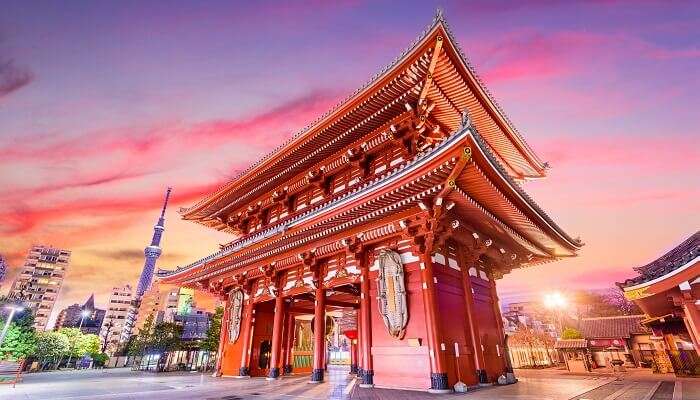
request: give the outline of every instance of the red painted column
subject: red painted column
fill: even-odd
[[[506,356],[504,346],[505,335],[504,333],[501,314],[499,304],[499,299],[497,293],[495,281],[493,273],[489,273],[489,279],[490,289],[494,316],[497,324],[499,335],[497,342],[497,354],[501,363],[502,369],[505,371],[507,367]]]
[[[217,356],[215,370],[213,376],[221,377],[221,369],[222,359],[224,355],[223,350],[225,345],[228,341],[229,324],[230,312],[230,305],[227,299],[224,303],[224,310],[221,322],[221,328],[220,333],[219,344],[217,352]]]
[[[429,246],[421,256],[421,269],[422,287],[427,337],[431,369],[431,385],[430,392],[435,393],[447,393],[451,392],[448,384],[445,355],[445,345],[442,340],[441,330],[439,324],[436,285],[436,281],[434,273],[430,247]]]
[[[470,335],[473,359],[476,371],[475,371],[479,384],[486,384],[488,380],[485,368],[485,363],[478,321],[476,317],[474,298],[474,291],[469,273],[469,268],[474,267],[475,259],[478,259],[478,254],[475,253],[467,255],[464,253],[465,249],[459,245],[458,257],[462,272],[462,280],[464,296]]]
[[[358,335],[356,348],[357,354],[357,371],[356,376],[361,379],[364,373],[364,362],[363,353],[364,355],[363,346],[364,344],[362,330],[362,307],[360,306],[357,313],[357,329]]]
[[[245,306],[241,330],[242,329],[240,340],[242,340],[242,356],[239,374],[242,377],[249,377],[250,370],[249,369],[250,352],[251,352],[250,346],[251,346],[253,324],[254,320],[254,306],[252,297],[249,297]]]
[[[325,322],[326,318],[325,307],[325,291],[322,286],[322,284],[319,280],[318,286],[315,292],[314,323],[314,343],[313,366],[311,379],[310,383],[319,383],[323,382],[324,376],[324,357],[326,348],[325,343]]]
[[[291,312],[287,311],[286,316],[285,334],[284,357],[284,364],[283,371],[284,375],[288,375],[292,374],[293,370],[293,349],[295,337],[295,317]]]
[[[350,373],[353,374],[357,374],[358,365],[357,362],[357,345],[356,343],[357,339],[350,339],[350,360],[351,358]]]
[[[363,364],[361,387],[374,387],[373,378],[374,373],[373,368],[373,362],[371,352],[372,343],[371,320],[370,288],[369,269],[366,259],[366,254],[356,261],[358,261],[358,266],[361,270],[360,297],[361,333],[362,339],[362,352]]]
[[[683,307],[686,317],[688,327],[687,328],[692,339],[694,339],[694,346],[696,351],[700,356],[700,343],[695,342],[700,339],[700,312],[695,304],[695,300],[691,300],[683,302]]]
[[[275,304],[273,324],[272,342],[271,351],[270,370],[267,379],[272,380],[278,379],[280,375],[280,369],[282,362],[281,352],[282,346],[282,338],[284,323],[285,307],[283,298],[280,293],[275,299]]]

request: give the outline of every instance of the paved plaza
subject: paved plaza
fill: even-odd
[[[308,384],[308,376],[294,376],[271,382],[261,378],[245,379],[217,378],[197,373],[165,373],[161,374],[134,372],[128,369],[103,370],[61,371],[26,375],[23,383],[14,388],[8,385],[0,386],[0,399],[57,399],[107,399],[189,400],[194,399],[213,400],[268,399],[356,399],[361,400],[458,398],[468,400],[504,399],[513,400],[555,400],[559,399],[594,400],[700,400],[700,379],[675,379],[671,376],[633,373],[623,375],[620,380],[606,374],[572,375],[555,370],[541,371],[519,371],[520,382],[514,385],[499,387],[487,387],[465,394],[433,395],[423,392],[380,389],[362,389],[356,386],[354,380],[349,378],[344,369],[334,369],[329,372],[325,383],[316,385]]]

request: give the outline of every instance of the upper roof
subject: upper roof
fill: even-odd
[[[477,208],[498,223],[504,235],[512,238],[516,243],[537,256],[537,260],[574,256],[582,244],[578,239],[573,239],[550,218],[524,191],[516,181],[506,173],[474,127],[467,126],[451,134],[448,139],[420,153],[397,169],[390,171],[352,191],[342,193],[287,219],[279,221],[264,229],[241,237],[223,247],[217,252],[173,271],[159,270],[158,275],[171,283],[205,265],[212,265],[228,257],[235,257],[240,266],[245,263],[245,258],[256,258],[258,252],[269,251],[273,252],[290,248],[290,242],[310,235],[305,231],[290,231],[304,224],[310,229],[334,226],[341,206],[357,203],[351,210],[358,210],[363,216],[376,210],[367,208],[372,199],[392,184],[405,192],[404,197],[421,193],[427,188],[422,184],[413,188],[409,182],[417,179],[414,171],[427,170],[427,174],[442,175],[437,180],[441,185],[449,173],[429,166],[441,157],[448,157],[458,144],[464,144],[466,139],[471,138],[476,146],[472,153],[475,160],[468,172],[464,170],[456,179],[455,196],[470,196],[459,188],[461,176],[474,174],[480,180],[488,179],[488,187],[493,189],[500,188],[517,204],[512,203],[503,196],[479,198],[476,193],[471,193],[486,204],[486,209],[477,204]],[[501,210],[520,210],[529,210],[528,217],[520,213],[510,217]],[[488,178],[477,165],[483,163],[484,171],[493,171],[493,178]],[[392,204],[406,206],[412,204],[397,198]],[[488,207],[499,208],[493,212],[503,216],[499,217],[487,211]],[[515,230],[508,227],[507,222],[517,226]],[[376,202],[372,207],[381,207],[380,203]],[[238,264],[231,262],[231,268]],[[481,185],[477,183],[468,186]]]
[[[628,316],[596,317],[594,318],[582,318],[579,322],[579,329],[581,333],[586,339],[609,338],[628,338],[633,334],[643,334],[648,333],[648,329],[640,323],[645,319],[645,315],[630,315]]]
[[[432,115],[451,132],[459,127],[461,112],[466,109],[483,138],[510,176],[519,179],[544,177],[547,165],[539,159],[513,125],[478,76],[457,43],[442,15],[439,11],[431,25],[392,63],[377,74],[364,86],[243,172],[236,178],[190,207],[179,210],[184,218],[204,222],[223,209],[233,210],[272,190],[286,180],[319,162],[334,152],[354,142],[398,114],[406,102],[416,100],[428,72],[426,67],[437,37],[446,38],[433,77],[433,84],[426,96],[437,105]]]
[[[657,259],[643,266],[633,268],[641,275],[634,278],[628,279],[618,284],[618,286],[624,288],[644,283],[659,278],[672,272],[688,264],[700,256],[700,231],[697,231],[683,242]]]

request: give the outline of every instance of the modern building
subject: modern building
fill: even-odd
[[[42,245],[33,245],[29,252],[19,275],[14,282],[8,295],[15,299],[21,299],[34,314],[35,318],[35,328],[39,331],[45,331],[55,303],[59,295],[66,271],[69,266],[71,253],[69,250],[55,248]]]
[[[166,191],[165,197],[160,216],[155,226],[150,244],[144,249],[145,261],[132,301],[132,305],[129,310],[125,325],[122,331],[122,341],[126,341],[131,335],[137,322],[139,309],[142,298],[153,282],[153,276],[157,259],[159,258],[162,252],[160,244],[164,230],[165,213],[172,188],[168,187]]]
[[[187,341],[195,341],[205,339],[207,336],[207,332],[211,323],[212,313],[209,312],[203,309],[195,308],[191,308],[185,313],[173,315],[173,322],[182,326],[184,328],[180,339]]]
[[[131,306],[133,295],[133,288],[128,284],[122,287],[113,287],[110,295],[108,307],[100,333],[100,337],[105,351],[109,354],[113,354],[119,347],[122,342],[122,333],[124,329],[129,310]]]
[[[650,264],[634,268],[640,275],[617,284],[624,292],[626,298],[636,303],[648,317],[642,323],[652,330],[652,345],[656,351],[655,368],[661,372],[674,372],[681,375],[697,374],[700,369],[700,230]]]
[[[6,259],[0,253],[0,287],[7,273],[8,265]]]
[[[541,162],[486,89],[457,44],[440,13],[408,50],[356,92],[227,184],[181,212],[183,218],[232,235],[234,239],[209,256],[160,275],[162,282],[204,290],[227,300],[220,343],[218,372],[223,375],[264,376],[275,379],[298,368],[291,346],[296,340],[295,320],[313,317],[310,351],[311,382],[323,382],[326,360],[328,314],[359,309],[358,372],[364,386],[378,385],[448,393],[460,377],[468,385],[493,382],[507,370],[502,322],[495,282],[513,269],[575,256],[582,243],[566,234],[524,191],[520,183],[527,179],[544,177],[547,165]]]
[[[147,320],[151,317],[153,323],[168,322],[174,322],[174,317],[178,312],[178,307],[181,299],[180,292],[180,288],[170,285],[162,285],[156,281],[143,295],[139,303],[139,307],[133,330],[133,334],[138,334],[143,327]]]
[[[54,328],[56,330],[62,328],[79,328],[84,334],[99,334],[104,320],[106,311],[95,307],[94,298],[94,294],[92,294],[83,305],[74,304],[62,310],[58,316]],[[84,311],[86,315],[82,315]]]

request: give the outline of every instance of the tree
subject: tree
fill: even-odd
[[[100,351],[100,340],[98,336],[94,334],[87,334],[79,336],[77,343],[77,357],[81,357],[85,355],[89,355],[98,354]]]
[[[564,329],[562,333],[562,339],[583,339],[583,336],[580,331],[577,330],[569,327],[569,328]]]
[[[15,360],[27,357],[33,353],[36,345],[36,332],[34,328],[34,317],[31,311],[27,307],[23,310],[15,313],[12,321],[9,326],[6,336],[0,348],[0,359],[8,359]],[[19,302],[4,296],[0,296],[0,330],[4,325],[6,320],[9,316],[9,312],[5,308],[6,305],[17,305]]]
[[[206,338],[202,341],[201,348],[203,350],[216,352],[218,350],[222,325],[222,320],[224,311],[223,307],[217,307],[215,312],[211,320],[209,327],[207,331]]]
[[[154,318],[152,314],[147,316],[147,317],[143,325],[136,335],[133,335],[130,337],[126,347],[127,354],[131,356],[140,355],[144,354],[146,347],[152,340]]]
[[[46,363],[50,361],[60,363],[60,359],[69,353],[70,349],[70,343],[67,336],[57,331],[48,331],[37,334],[36,350],[35,354],[42,364],[42,370]]]
[[[617,287],[612,287],[606,292],[605,297],[607,303],[612,305],[623,315],[634,315],[643,314],[642,310],[641,310],[637,304],[627,299],[624,295],[623,291]]]
[[[26,358],[34,353],[37,345],[37,339],[35,330],[31,327],[28,328],[20,323],[13,322],[10,325],[3,343],[0,347],[0,359],[7,359],[14,360]],[[4,321],[2,321],[2,326],[4,326]]]
[[[69,343],[69,350],[68,355],[71,357],[78,357],[83,354],[79,354],[79,350],[78,346],[80,341],[83,334],[78,328],[60,328],[57,332],[64,335],[68,339]]]
[[[101,351],[103,354],[106,350],[110,342],[109,343],[110,334],[112,330],[114,327],[114,316],[110,315],[108,319],[104,323],[102,328],[104,329],[104,336],[102,339],[102,344]]]
[[[181,347],[181,336],[183,329],[181,325],[169,322],[163,322],[155,325],[151,339],[146,345],[147,351],[166,352],[177,350]]]

